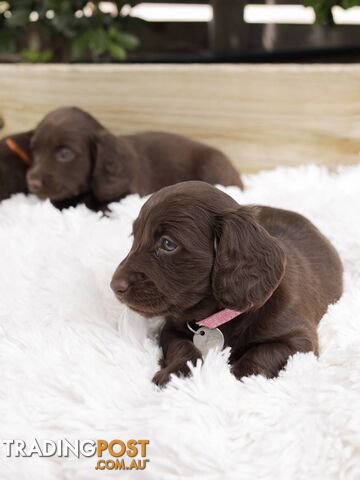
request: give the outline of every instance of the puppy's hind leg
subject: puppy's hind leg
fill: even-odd
[[[307,339],[302,339],[301,342],[276,341],[262,344],[252,347],[245,353],[232,365],[231,370],[237,379],[252,375],[261,375],[267,378],[271,378],[276,377],[285,366],[290,356],[298,352],[309,352],[314,350],[311,341]]]
[[[244,187],[240,174],[234,167],[227,156],[221,152],[216,150],[211,150],[204,153],[196,159],[198,181],[200,180],[213,185],[220,184],[226,186],[237,186],[242,190]]]

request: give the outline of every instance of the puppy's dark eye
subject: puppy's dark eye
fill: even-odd
[[[73,152],[69,148],[65,147],[59,147],[61,148],[57,149],[55,154],[58,162],[63,163],[69,162],[73,160],[75,156]]]
[[[167,252],[173,252],[177,249],[177,245],[170,239],[167,237],[162,237],[160,240],[160,247],[161,249],[166,251]]]

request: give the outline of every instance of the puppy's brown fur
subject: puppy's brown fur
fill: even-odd
[[[117,137],[107,130],[89,114],[77,108],[65,107],[49,113],[40,123],[35,130],[32,143],[34,163],[27,175],[29,190],[43,198],[49,198],[53,201],[63,200],[85,194],[92,195],[100,206],[119,199],[129,193],[136,193],[146,195],[168,185],[187,180],[202,180],[213,184],[234,185],[242,187],[240,177],[226,156],[216,149],[177,135],[158,132],[149,132]],[[60,156],[64,148],[67,159]]]
[[[30,144],[32,133],[31,131],[5,136],[0,142],[0,201],[10,197],[12,194],[19,193],[26,193],[28,192],[26,180],[26,174],[29,167],[20,156],[10,149],[6,142],[10,138],[19,147],[26,152],[29,158],[31,157]]]
[[[217,311],[228,308],[245,312],[221,327],[226,345],[231,347],[230,363],[232,371],[237,378],[255,374],[273,377],[284,367],[289,357],[296,352],[318,352],[317,327],[329,304],[336,302],[342,293],[342,267],[338,254],[330,243],[309,220],[294,212],[261,206],[241,206],[226,194],[211,186],[201,182],[186,182],[160,190],[145,203],[133,227],[134,239],[132,248],[115,272],[111,285],[118,298],[131,308],[145,316],[163,315],[167,318],[159,339],[164,354],[160,371],[154,376],[154,383],[166,385],[171,373],[188,374],[187,361],[195,361],[202,356],[192,342],[192,335],[185,322],[198,321]]]

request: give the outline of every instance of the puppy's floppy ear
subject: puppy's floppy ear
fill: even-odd
[[[235,211],[227,212],[221,216],[217,223],[218,241],[212,281],[213,292],[215,297],[223,307],[243,311],[252,308],[259,308],[267,301],[279,284],[284,274],[286,261],[285,254],[278,241],[267,232],[256,220],[251,208],[242,207]]]
[[[105,130],[101,130],[96,136],[93,149],[93,159],[94,163],[91,182],[91,188],[94,195],[100,202],[109,202],[117,199],[129,192],[131,180],[131,163],[134,155],[130,147],[126,141],[116,136]]]

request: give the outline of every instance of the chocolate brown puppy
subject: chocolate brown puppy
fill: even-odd
[[[165,324],[160,335],[160,343],[163,353],[161,368],[152,381],[162,386],[167,383],[171,373],[187,375],[189,371],[187,361],[195,362],[202,355],[192,341],[193,334],[186,323],[196,330],[196,322],[224,309],[232,309],[242,313],[219,327],[223,334],[226,346],[231,347],[230,363],[232,372],[238,379],[257,373],[270,378],[276,376],[286,364],[289,357],[297,352],[318,352],[317,325],[330,304],[338,300],[342,292],[342,265],[336,250],[310,221],[295,212],[262,206],[242,206],[225,193],[203,182],[185,182],[160,190],[145,203],[133,226],[134,241],[131,250],[114,273],[111,286],[119,300],[146,317],[165,315]]]
[[[215,184],[242,186],[239,175],[226,156],[216,149],[174,134],[155,132],[148,132],[125,136],[115,136],[107,130],[92,116],[80,109],[72,107],[64,107],[47,114],[36,128],[32,140],[34,163],[27,176],[29,190],[42,198],[48,198],[53,201],[63,200],[85,194],[92,195],[98,204],[102,205],[115,201],[128,194],[135,193],[146,195],[168,185],[191,179],[200,180]]]
[[[32,133],[31,131],[30,131],[7,136],[0,140],[0,201],[10,197],[12,194],[19,193],[26,193],[28,192],[26,180],[26,174],[28,169],[31,164],[31,157],[30,144]]]
[[[34,131],[31,130],[26,132],[10,135],[3,138],[0,142],[0,201],[10,197],[12,194],[21,193],[29,193],[26,179],[26,175],[32,164],[32,156],[31,141]],[[97,204],[91,196],[87,195],[81,195],[61,201],[52,201],[53,205],[57,208],[61,210],[68,207],[75,206],[80,203],[85,203],[90,208],[97,210]]]

